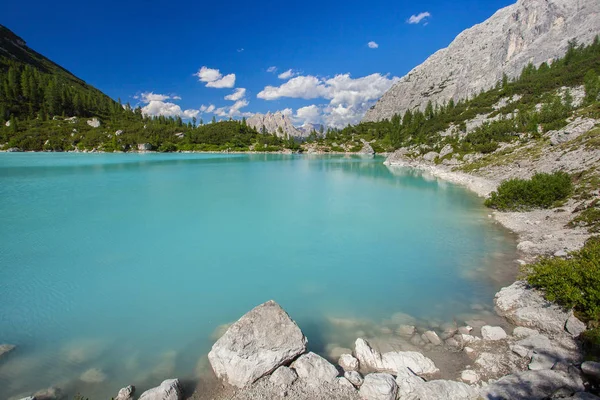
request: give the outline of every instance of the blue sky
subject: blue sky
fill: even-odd
[[[354,1],[306,0],[302,2],[192,1],[165,1],[145,0],[119,1],[54,1],[8,1],[3,6],[1,22],[23,38],[30,46],[114,98],[140,106],[149,114],[196,116],[204,119],[248,116],[256,112],[285,111],[298,126],[306,122],[341,126],[359,121],[363,113],[394,82],[437,50],[448,45],[461,31],[488,18],[499,8],[512,4],[515,0],[430,0],[421,2],[369,0]]]

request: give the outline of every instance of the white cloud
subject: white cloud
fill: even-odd
[[[180,100],[183,99],[179,96],[172,96],[171,98],[174,100]]]
[[[236,75],[234,74],[229,74],[224,76],[221,79],[206,83],[206,87],[217,88],[233,88],[235,85]]]
[[[246,90],[245,88],[244,88],[237,88],[233,93],[224,97],[225,100],[236,101],[242,99],[244,96],[245,98]]]
[[[183,112],[182,116],[185,118],[190,118],[197,117],[200,112],[199,110],[188,109],[188,110],[183,111]]]
[[[290,79],[291,78],[297,74],[291,69],[288,70],[278,75],[278,78],[284,80]]]
[[[431,15],[429,12],[422,12],[416,15],[412,15],[407,21],[407,23],[412,24],[418,24],[423,20],[432,16]]]
[[[166,102],[158,100],[150,100],[146,106],[142,107],[142,114],[150,116],[156,116],[175,117],[179,116],[183,118],[189,118],[196,117],[200,112],[200,110],[190,109],[182,110],[180,106],[171,102]]]
[[[262,91],[257,94],[257,97],[266,100],[274,100],[283,97],[311,99],[321,97],[325,97],[327,94],[327,89],[319,78],[312,76],[299,76],[292,79],[278,87],[270,86],[266,86]]]
[[[163,101],[171,98],[170,96],[161,94],[156,94],[152,92],[143,92],[138,96],[134,96],[134,98],[139,99],[144,103],[148,103],[152,101]]]
[[[375,41],[371,41],[369,42],[368,42],[367,46],[372,49],[375,49],[379,47],[378,43],[374,42]]]
[[[290,108],[285,108],[285,109],[278,111],[282,114],[289,117],[293,115],[293,110]]]
[[[322,107],[315,105],[299,108],[296,113],[295,120],[313,123],[323,122],[332,127],[342,127],[350,123],[357,123],[372,104],[388,90],[398,79],[397,77],[390,78],[389,76],[377,73],[355,79],[351,78],[350,74],[340,74],[328,79],[320,78],[313,76],[299,76],[292,79],[278,87],[267,86],[256,97],[266,100],[275,100],[283,97],[308,99],[321,98],[329,100],[329,104]],[[316,117],[320,112],[320,118]]]
[[[268,68],[267,71],[267,72],[271,73],[275,73],[277,71],[277,67],[276,66],[272,66]]]
[[[206,87],[217,88],[231,88],[235,86],[236,74],[230,74],[223,76],[218,69],[214,69],[203,66],[198,71],[194,76],[197,76],[201,82],[206,82]]]
[[[299,108],[294,116],[294,120],[297,122],[301,122],[303,125],[308,123],[312,124],[321,123],[322,121],[321,111],[319,107],[313,104],[311,105]]]

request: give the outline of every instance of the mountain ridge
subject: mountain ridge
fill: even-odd
[[[429,101],[440,105],[451,100],[457,101],[468,98],[492,87],[506,75],[510,78],[516,77],[527,64],[532,63],[537,65],[564,55],[570,40],[575,39],[584,44],[589,44],[600,31],[600,2],[592,0],[520,0],[515,4],[502,8],[485,21],[463,31],[447,47],[437,51],[403,77],[368,110],[362,121],[368,122],[391,118],[395,114],[402,114],[407,110],[424,109]]]

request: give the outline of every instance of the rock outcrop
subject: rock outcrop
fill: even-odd
[[[160,386],[150,389],[142,393],[138,400],[183,400],[183,393],[178,379],[169,379],[162,382]]]
[[[264,126],[265,133],[275,134],[279,137],[304,137],[309,136],[310,132],[307,133],[296,128],[288,116],[278,111],[279,112],[273,113],[267,112],[267,114],[262,114],[258,113],[249,118],[246,122],[248,126],[252,127],[259,132],[262,132]]]
[[[372,348],[368,342],[360,338],[355,342],[355,354],[362,368],[373,370],[379,372],[387,372],[396,375],[402,370],[408,369],[417,375],[427,375],[439,372],[433,361],[426,357],[420,353],[412,351],[388,352],[382,354],[377,350]]]
[[[209,361],[217,377],[225,379],[232,385],[239,387],[243,387],[272,372],[280,366],[290,362],[306,351],[307,340],[297,325],[290,317],[278,304],[271,300],[256,307],[235,322],[213,346],[208,355]]]
[[[440,104],[452,99],[457,100],[472,96],[495,85],[505,74],[509,77],[516,77],[528,63],[540,64],[565,55],[570,40],[576,39],[580,43],[590,43],[600,31],[600,3],[596,0],[518,0],[516,4],[500,9],[487,20],[464,31],[446,48],[439,50],[401,79],[366,113],[362,121],[375,121],[390,118],[409,109],[424,108],[429,101]]]
[[[548,398],[560,389],[566,389],[572,393],[577,392],[583,392],[585,388],[580,377],[559,371],[551,370],[543,370],[541,371],[525,371],[506,376],[483,389],[480,394],[486,400],[504,399],[521,400],[531,400]]]
[[[395,400],[397,395],[398,388],[397,384],[392,375],[384,373],[374,373],[366,376],[362,385],[361,385],[359,393],[361,398],[365,400]]]
[[[320,356],[312,352],[303,355],[293,362],[291,366],[297,373],[298,377],[310,385],[314,386],[318,386],[324,382],[333,383],[338,375],[337,368]]]

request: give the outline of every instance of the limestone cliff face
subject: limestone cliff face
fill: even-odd
[[[405,76],[387,92],[366,114],[362,121],[375,121],[390,118],[397,113],[402,113],[409,109],[424,108],[429,100],[441,104],[451,99],[458,100],[472,96],[495,85],[505,73],[510,77],[519,75],[523,67],[530,63],[538,64],[565,55],[569,40],[576,39],[578,43],[590,43],[600,32],[600,0],[519,0],[516,4],[501,9],[487,20],[464,31],[446,48],[439,50]]]
[[[288,116],[285,115],[280,112],[272,113],[268,112],[267,114],[256,114],[247,120],[247,125],[252,127],[260,132],[264,125],[266,132],[277,135],[279,137],[284,137],[288,136],[293,137],[303,137],[308,135],[296,128],[295,128]]]

